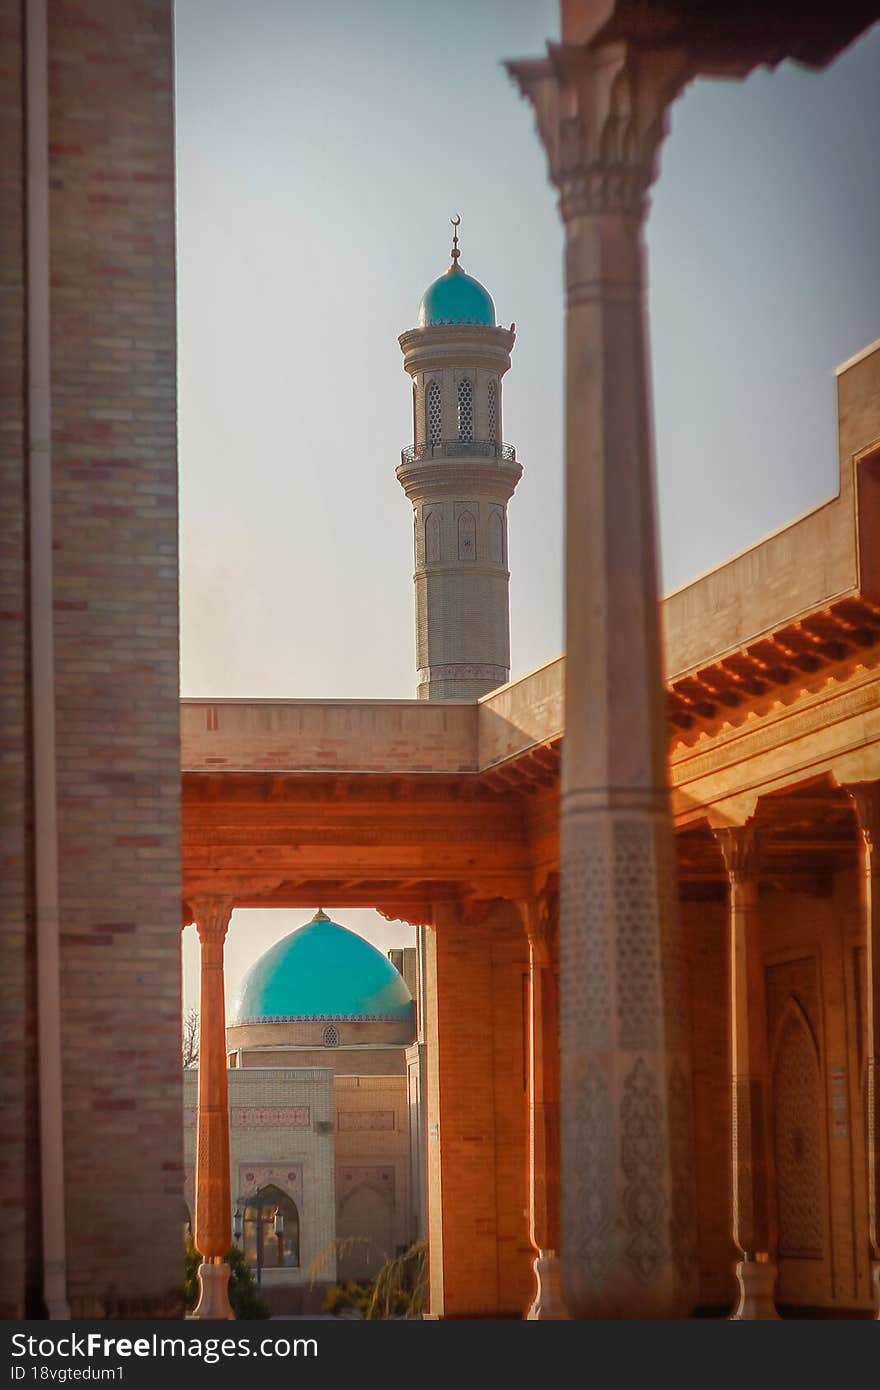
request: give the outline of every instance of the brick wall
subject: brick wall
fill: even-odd
[[[503,904],[484,924],[469,926],[438,906],[436,928],[427,933],[428,1129],[429,1254],[431,1313],[437,1317],[521,1315],[531,1299],[531,1249],[528,1239],[528,1174],[524,1012],[527,947],[519,916],[512,904]]]
[[[736,1293],[734,1266],[737,1256],[731,1233],[731,1103],[728,1014],[727,909],[724,899],[681,903],[681,912],[689,969],[692,1046],[695,1166],[699,1261],[699,1307],[721,1309],[731,1307]]]
[[[71,1302],[76,1314],[170,1311],[179,1295],[182,1172],[179,1050],[180,968],[179,771],[175,304],[172,13],[171,0],[53,0],[50,11],[51,275],[58,791],[65,1070],[65,1159]]]

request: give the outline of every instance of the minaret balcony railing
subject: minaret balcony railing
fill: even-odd
[[[402,465],[437,458],[455,458],[486,457],[511,462],[516,462],[516,455],[514,446],[496,441],[451,439],[432,443],[427,442],[410,446],[402,450],[401,455]]]

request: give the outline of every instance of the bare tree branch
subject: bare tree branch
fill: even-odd
[[[194,1067],[198,1064],[200,1024],[199,1015],[197,1009],[191,1008],[187,1012],[183,1019],[182,1036],[182,1058],[184,1068]]]

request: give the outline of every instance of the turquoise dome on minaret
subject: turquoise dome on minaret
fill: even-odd
[[[362,937],[333,921],[320,910],[310,922],[282,939],[261,956],[244,976],[228,1021],[230,1027],[264,1023],[281,1023],[317,1020],[360,1022],[410,1022],[414,1016],[414,1001],[405,981],[389,959]]]
[[[453,220],[454,234],[450,265],[446,272],[431,284],[423,295],[419,309],[418,321],[419,327],[429,327],[460,324],[495,327],[495,308],[491,296],[481,283],[464,272],[459,265],[460,253],[458,247],[457,220]]]

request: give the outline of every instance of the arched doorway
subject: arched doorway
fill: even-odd
[[[338,1257],[338,1275],[341,1280],[352,1279],[362,1280],[374,1278],[392,1250],[391,1207],[387,1195],[366,1183],[360,1185],[348,1194],[340,1206],[338,1221],[339,1250]]]
[[[819,1049],[810,1023],[798,1000],[792,995],[785,1005],[777,1027],[772,1050],[773,1134],[778,1224],[778,1302],[797,1304],[821,1303],[827,1300],[829,1259],[825,1110]]]
[[[246,1258],[260,1283],[263,1269],[299,1268],[299,1214],[295,1203],[289,1195],[272,1183],[244,1199],[242,1210],[242,1247]]]

